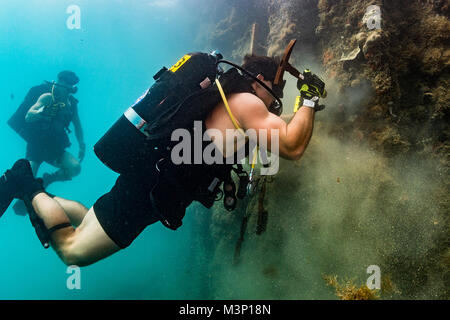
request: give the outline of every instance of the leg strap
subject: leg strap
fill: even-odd
[[[47,232],[49,236],[55,231],[68,227],[72,227],[72,224],[68,222],[64,223],[62,223],[54,226],[48,229]]]
[[[43,220],[38,216],[33,207],[30,200],[34,198],[35,194],[34,194],[29,197],[24,197],[24,202],[27,208],[31,224],[32,224],[35,229],[37,235],[43,247],[47,249],[50,245],[50,235],[55,231],[64,228],[73,226],[68,222],[59,224],[47,229],[45,225]],[[54,198],[54,195],[46,193],[51,197]],[[36,193],[43,192],[39,191]]]
[[[50,244],[50,240],[48,231],[42,219],[38,216],[33,207],[31,203],[31,200],[27,197],[25,197],[24,200],[25,205],[26,205],[30,220],[31,223],[35,230],[37,236],[41,243],[45,249],[49,248]]]

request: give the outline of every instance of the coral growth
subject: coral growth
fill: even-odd
[[[344,6],[342,1],[318,1],[320,21],[318,28],[324,54],[323,66],[330,77],[336,76],[339,91],[344,99],[349,87],[357,87],[358,82],[368,79],[376,94],[367,104],[366,111],[358,114],[356,118],[347,118],[344,124],[348,128],[347,132],[357,129],[370,133],[385,131],[381,134],[370,134],[366,136],[379,141],[370,142],[390,155],[417,150],[425,139],[435,146],[443,142],[442,136],[448,137],[449,128],[447,124],[449,103],[448,85],[450,57],[448,46],[450,39],[450,21],[443,13],[448,11],[448,5],[438,1],[400,1],[383,3],[376,1],[346,1]],[[381,9],[381,19],[380,28],[370,30],[363,19],[365,10],[372,5],[378,5]],[[359,47],[363,51],[363,58],[352,61],[339,61],[338,57]],[[409,135],[410,128],[415,125],[420,127],[420,135]],[[406,146],[410,144],[413,148],[398,148],[399,144]],[[444,131],[434,130],[436,126],[440,127]],[[395,132],[391,138],[386,137]],[[396,151],[390,152],[390,147]]]
[[[373,290],[369,289],[366,285],[362,285],[359,287],[356,286],[352,280],[347,280],[342,283],[338,283],[337,276],[323,276],[324,279],[327,285],[333,287],[337,296],[342,300],[376,300],[381,299],[377,291],[378,290]]]
[[[355,285],[355,280],[349,279],[341,281],[338,281],[338,275],[324,275],[323,278],[326,284],[331,287],[334,288],[336,296],[342,300],[378,300],[384,298],[389,298],[393,296],[401,293],[397,288],[390,278],[391,277],[386,276],[382,277],[381,280],[380,289],[370,289],[365,285],[361,285],[359,286]]]

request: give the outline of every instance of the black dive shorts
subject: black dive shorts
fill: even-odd
[[[45,162],[53,164],[60,160],[63,155],[66,149],[50,145],[46,145],[31,143],[27,144],[26,157],[27,160],[40,163]]]
[[[120,175],[111,191],[99,198],[94,205],[94,210],[97,218],[100,224],[106,233],[120,248],[124,248],[130,245],[135,238],[149,225],[159,221],[159,220],[149,196],[150,192],[155,184],[156,180],[156,175],[138,176],[130,176]]]

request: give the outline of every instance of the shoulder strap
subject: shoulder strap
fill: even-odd
[[[235,127],[242,135],[246,136],[245,132],[243,130],[238,124],[235,118],[232,113],[225,95],[221,85],[219,79],[216,79],[215,81],[225,106],[232,122]]]

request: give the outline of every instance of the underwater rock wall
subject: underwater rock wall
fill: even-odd
[[[201,26],[196,41],[200,47],[208,48],[208,50],[218,49],[223,55],[225,59],[232,60],[240,63],[244,55],[249,52],[252,24],[258,21],[258,45],[255,49],[256,53],[263,54],[267,51],[264,45],[266,35],[268,31],[268,13],[267,6],[264,6],[261,1],[252,0],[248,1],[233,0],[221,1],[198,0],[193,2],[193,4],[199,12],[199,16],[205,16],[210,18],[200,23]]]
[[[280,54],[291,38],[299,40],[290,61],[296,66],[309,67],[324,78],[329,92],[325,110],[317,114],[315,131],[308,150],[299,162],[281,161],[279,173],[275,177],[261,178],[256,192],[241,203],[233,213],[224,210],[219,201],[210,213],[199,206],[195,207],[196,218],[209,242],[205,244],[200,239],[197,248],[205,251],[209,264],[204,268],[208,278],[208,292],[212,298],[277,299],[323,299],[336,298],[332,288],[327,286],[335,276],[357,286],[365,285],[368,275],[366,270],[369,265],[379,265],[382,276],[382,289],[374,295],[350,295],[354,299],[372,297],[400,299],[448,299],[450,255],[448,243],[448,191],[449,143],[448,110],[450,103],[449,82],[449,10],[447,1],[388,1],[352,0],[274,1],[268,0],[240,2],[217,2],[219,23],[211,25],[227,32],[216,33],[207,42],[220,44],[228,49],[225,53],[237,61],[248,51],[251,25],[256,21],[260,27],[259,39],[262,43],[258,53]],[[288,114],[296,94],[293,84],[288,82],[284,100]],[[378,27],[369,8],[374,5],[380,8],[380,23]]]
[[[388,165],[394,166],[394,172],[402,171],[414,180],[418,173],[423,174],[430,163],[434,164],[429,170],[429,176],[423,176],[422,185],[427,185],[426,192],[431,198],[422,200],[435,208],[435,215],[439,218],[442,229],[434,232],[434,242],[428,251],[403,259],[391,257],[390,268],[398,276],[402,272],[416,279],[422,284],[433,278],[439,277],[442,282],[448,284],[449,251],[446,236],[449,230],[448,217],[448,178],[449,160],[450,54],[450,25],[448,1],[332,1],[322,0],[318,2],[320,22],[316,30],[321,42],[322,52],[322,62],[328,81],[334,86],[336,105],[327,126],[328,133],[354,145],[366,145],[391,160]],[[380,26],[370,29],[371,22],[363,19],[370,14],[368,8],[375,5],[380,8]],[[404,296],[415,296],[420,290],[404,284]],[[362,92],[372,92],[355,105],[353,98]],[[407,268],[421,270],[416,272],[406,272]],[[448,291],[444,290],[441,297],[448,297]],[[408,197],[408,201],[423,202]],[[407,180],[401,188],[407,189]],[[411,225],[405,224],[404,228],[411,229]],[[395,167],[400,161],[402,168]],[[415,167],[414,171],[405,169]],[[399,203],[404,202],[401,196]]]
[[[202,10],[207,10],[210,20],[204,21],[197,37],[198,44],[210,48],[218,48],[226,58],[239,62],[245,54],[249,53],[252,25],[257,22],[256,47],[255,53],[263,55],[277,55],[282,54],[286,45],[295,36],[301,44],[296,47],[297,55],[308,54],[317,49],[315,43],[316,38],[315,28],[319,21],[317,5],[317,0],[290,1],[282,0],[261,0],[235,1],[216,1],[212,3],[201,0],[197,5]]]
[[[320,23],[316,30],[320,38],[323,53],[322,60],[328,79],[336,81],[338,92],[344,97],[351,96],[353,92],[364,90],[368,83],[374,92],[372,99],[355,110],[344,100],[338,105],[336,116],[346,125],[340,129],[340,134],[358,140],[369,140],[372,146],[389,156],[410,152],[448,154],[448,118],[450,102],[449,83],[450,51],[449,47],[450,27],[448,6],[439,5],[440,1],[334,1],[320,0],[319,5]],[[370,29],[363,19],[370,5],[377,5],[381,10],[380,28]]]

